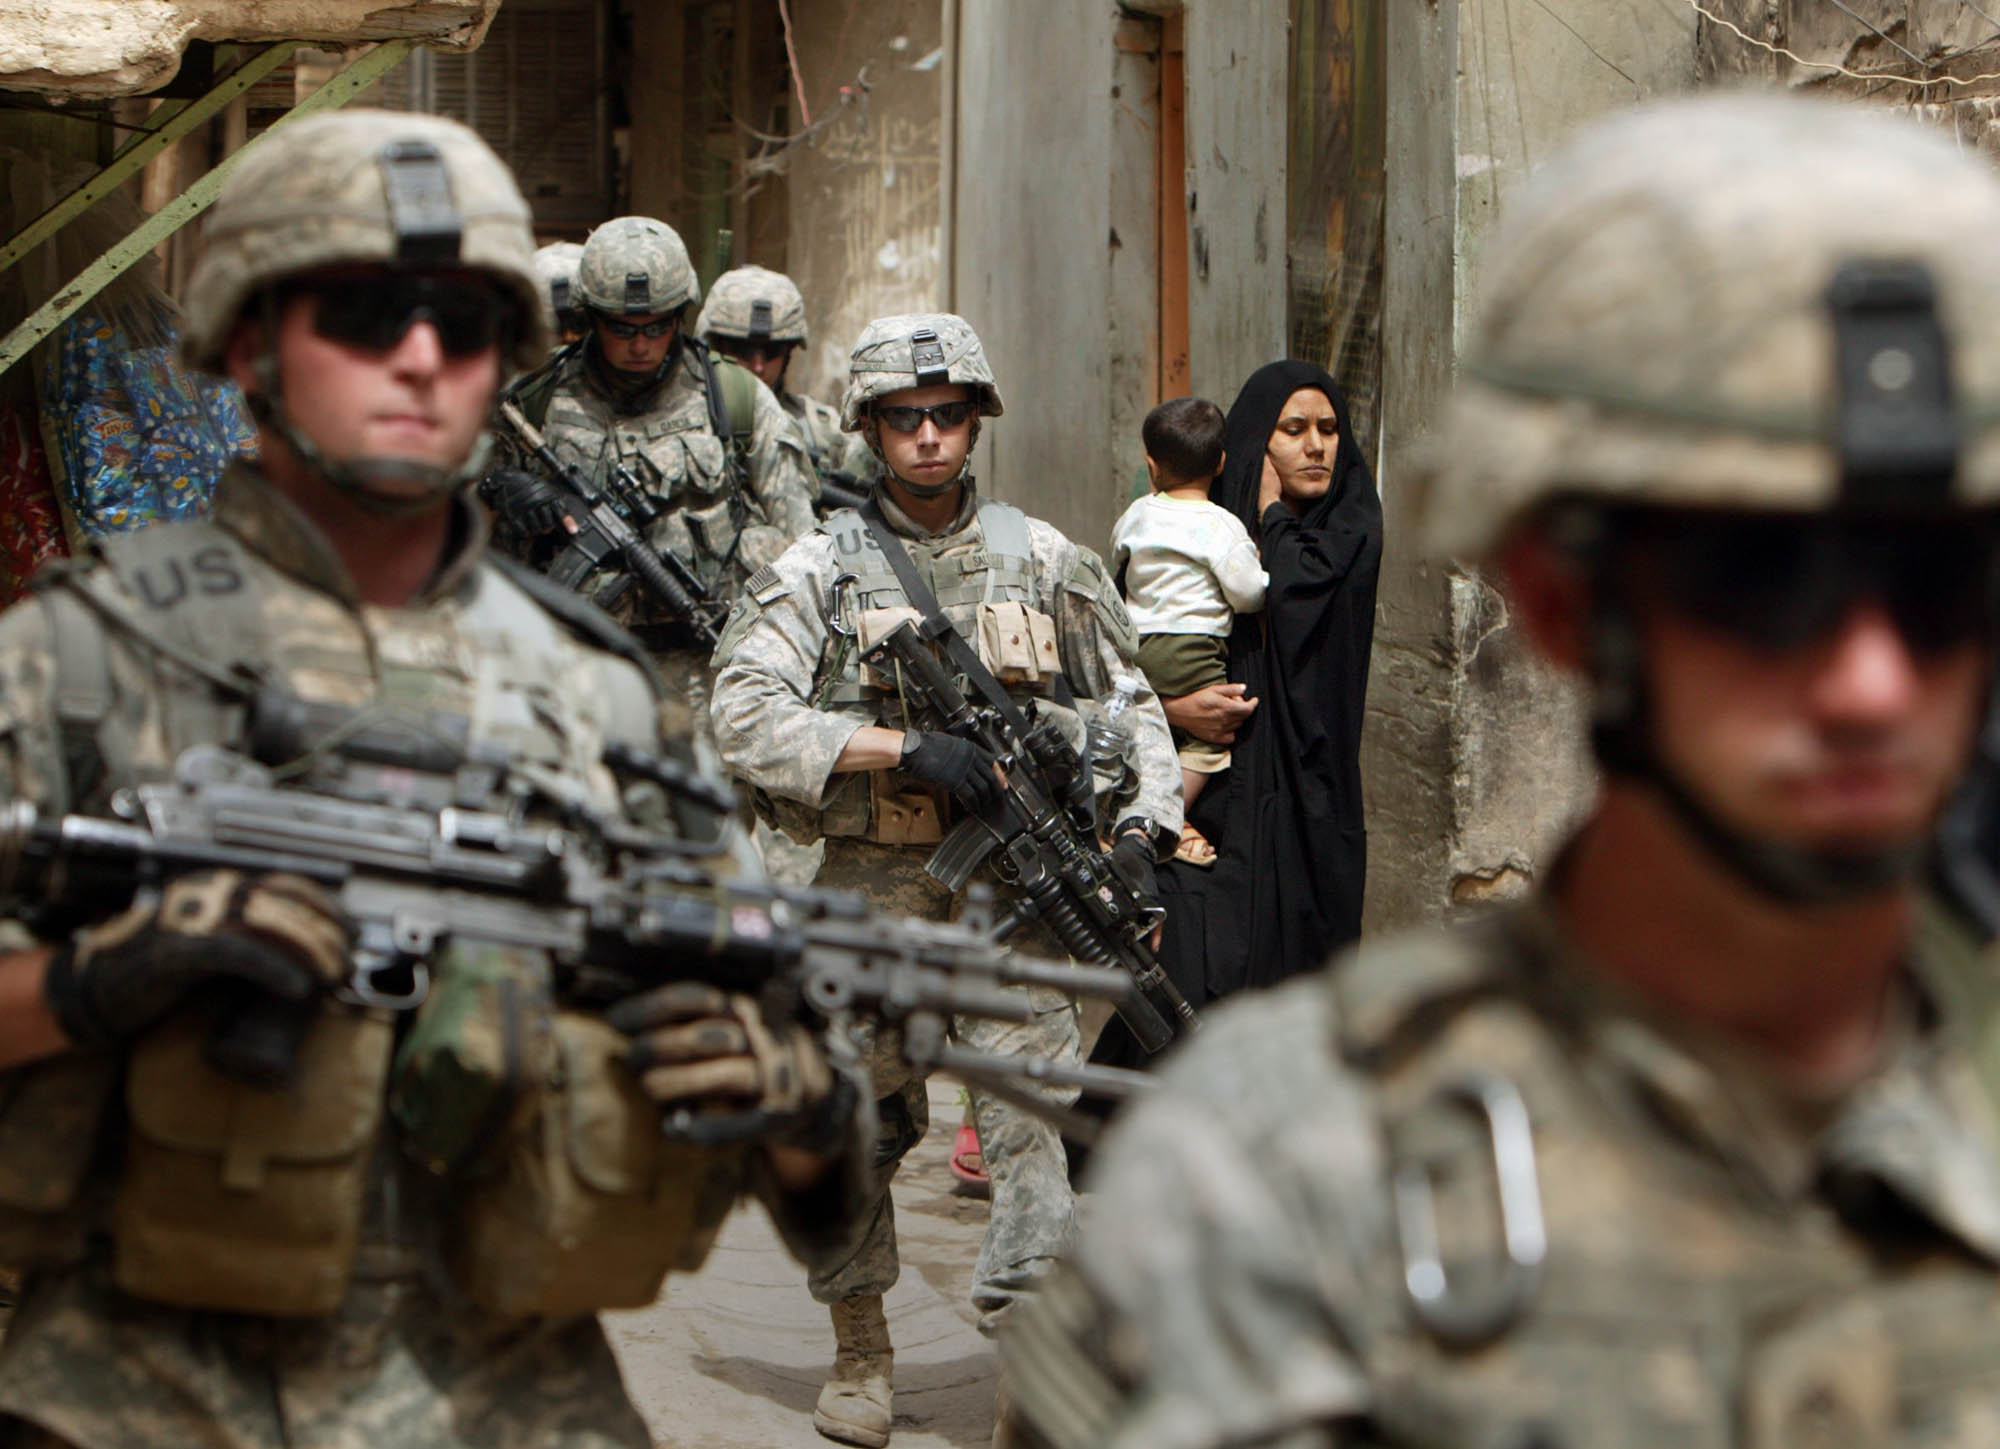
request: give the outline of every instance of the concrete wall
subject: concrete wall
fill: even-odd
[[[1286,95],[1289,79],[1288,0],[1190,0],[1186,6],[1187,174],[1190,255],[1189,316],[1191,386],[1196,395],[1211,396],[1226,407],[1251,371],[1286,354],[1285,212],[1287,197]]]
[[[1558,10],[1533,0],[1437,0],[1388,5],[1387,257],[1384,296],[1383,469],[1386,551],[1364,755],[1372,838],[1367,921],[1372,928],[1441,915],[1454,904],[1520,892],[1546,865],[1550,848],[1589,801],[1591,786],[1579,694],[1535,665],[1509,624],[1505,602],[1474,570],[1424,560],[1415,537],[1413,501],[1399,485],[1397,461],[1404,448],[1427,429],[1446,397],[1462,318],[1476,293],[1479,253],[1521,179],[1578,125],[1602,113],[1696,84],[1693,12],[1644,0],[1610,0]]]
[[[501,0],[264,0],[254,5],[235,0],[49,0],[45,3],[0,2],[0,83],[9,89],[39,91],[73,97],[121,95],[149,90],[170,78],[178,67],[182,49],[192,40],[229,41],[284,40],[343,42],[417,36],[460,47],[478,43]]]
[[[1010,411],[983,439],[980,477],[995,491],[1099,550],[1126,501],[1137,458],[1135,424],[1154,400],[1159,318],[1147,312],[1154,180],[1142,151],[1158,120],[1141,94],[1149,70],[1119,45],[1121,11],[1185,12],[1187,170],[1180,181],[1188,217],[1189,361],[1192,388],[1227,403],[1249,371],[1284,352],[1286,0],[1159,0],[1122,7],[1107,0],[957,0],[956,169],[952,301],[982,332]]]
[[[1103,548],[1119,487],[1110,447],[1111,215],[1116,6],[1103,0],[963,0],[958,21],[954,306],[981,333],[1007,405],[1007,416],[986,425],[977,469],[986,487],[1096,548]]]
[[[868,320],[878,315],[935,309],[943,303],[942,81],[947,72],[940,0],[880,0],[858,7],[844,0],[790,0],[797,48],[813,122],[825,128],[788,152],[789,236],[785,266],[805,295],[812,344],[792,362],[792,385],[837,402],[846,379],[847,350]],[[866,68],[867,98],[842,104],[841,89],[856,82]]]

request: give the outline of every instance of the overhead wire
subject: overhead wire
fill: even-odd
[[[2000,70],[1965,77],[1942,74],[1927,77],[1912,77],[1889,71],[1860,71],[1835,62],[1811,59],[1785,47],[1751,34],[1726,17],[1716,13],[1700,0],[1687,0],[1688,5],[1699,16],[1729,31],[1743,42],[1807,68],[1826,71],[1864,82],[1894,84],[1923,90],[1936,85],[1969,86],[2000,79]],[[1932,62],[1923,61],[1871,23],[1857,15],[1839,0],[1828,1],[1922,66],[1930,68],[1972,52],[1961,51]],[[2000,23],[1966,1],[1968,7],[1992,24]]]

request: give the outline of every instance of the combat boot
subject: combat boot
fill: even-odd
[[[814,1427],[823,1436],[840,1442],[880,1449],[888,1443],[892,1419],[892,1349],[880,1294],[847,1299],[829,1305],[837,1342],[836,1360],[818,1399],[813,1416]]]

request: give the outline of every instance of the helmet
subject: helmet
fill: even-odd
[[[554,313],[581,309],[581,300],[577,293],[577,281],[582,244],[558,240],[542,247],[533,254],[533,267],[541,282],[546,300]]]
[[[842,403],[841,426],[847,432],[861,432],[865,413],[873,401],[895,391],[946,383],[967,385],[975,390],[981,416],[1001,416],[1004,406],[978,336],[963,318],[950,314],[908,314],[878,318],[870,322],[854,345],[850,358],[850,380]]]
[[[700,286],[681,236],[664,223],[647,217],[629,216],[609,220],[591,232],[583,248],[577,270],[582,305],[613,315],[651,315],[669,312],[700,299]]]
[[[227,338],[248,299],[274,282],[323,268],[353,264],[420,267],[459,266],[483,271],[519,300],[526,323],[510,357],[523,370],[539,365],[547,353],[549,318],[532,262],[531,215],[509,171],[478,135],[458,122],[427,114],[364,109],[322,114],[286,123],[253,145],[225,184],[203,227],[203,248],[187,288],[184,353],[192,365],[220,372]]]
[[[1521,192],[1483,262],[1483,286],[1445,422],[1412,471],[1424,486],[1423,524],[1435,549],[1467,556],[1488,552],[1523,514],[1558,496],[1672,506],[1811,511],[1854,506],[1973,506],[2000,501],[2000,191],[1988,163],[1911,122],[1850,105],[1738,94],[1687,99],[1644,107],[1597,126],[1543,167]]]
[[[695,326],[696,335],[705,338],[720,337],[757,342],[789,342],[804,346],[808,339],[804,301],[796,284],[786,275],[753,265],[734,269],[715,278]]]

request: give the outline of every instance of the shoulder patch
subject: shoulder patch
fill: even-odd
[[[777,572],[773,566],[767,563],[756,570],[745,583],[745,592],[761,606],[767,606],[790,593],[791,587]]]

